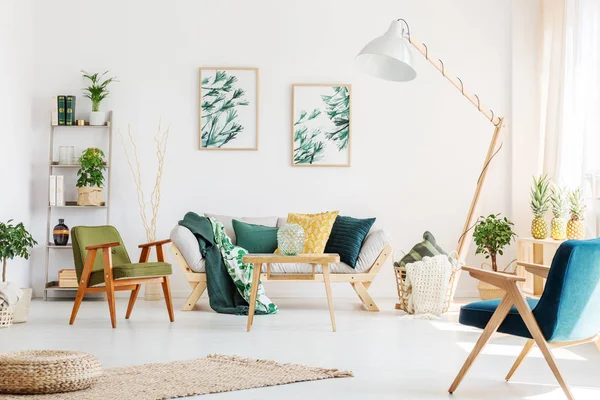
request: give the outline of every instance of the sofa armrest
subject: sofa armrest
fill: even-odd
[[[200,251],[198,241],[190,230],[177,224],[172,230],[170,234],[170,239],[177,247],[190,268],[196,272],[200,272],[203,261],[203,257]]]
[[[377,258],[390,240],[389,236],[385,230],[381,229],[373,229],[366,237],[362,245],[359,255],[355,270],[360,273],[366,272],[370,269]]]

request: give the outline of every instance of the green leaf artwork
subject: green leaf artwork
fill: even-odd
[[[293,154],[293,165],[323,165],[342,166],[349,165],[350,119],[350,85],[296,85],[294,91]]]
[[[245,128],[241,123],[238,111],[240,107],[246,107],[250,104],[246,97],[246,92],[243,88],[239,87],[238,77],[224,70],[216,70],[214,74],[202,79],[201,84],[201,139],[203,148],[221,148],[226,144],[236,139],[243,132]]]
[[[324,133],[328,140],[332,140],[336,143],[339,150],[342,150],[348,147],[350,128],[350,97],[348,87],[342,86],[333,87],[334,95],[322,95],[321,97],[325,105],[327,116],[335,127]]]

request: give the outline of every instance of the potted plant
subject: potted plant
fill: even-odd
[[[103,170],[105,170],[105,157],[103,151],[97,148],[88,148],[82,152],[79,161],[81,166],[77,173],[78,179],[76,184],[78,192],[78,196],[77,205],[82,206],[99,206],[103,205],[103,191],[102,186],[104,182]]]
[[[2,260],[2,283],[6,282],[7,261],[18,257],[28,259],[30,255],[29,250],[37,243],[29,232],[25,228],[23,223],[13,224],[13,220],[9,219],[6,223],[0,222],[0,257]],[[26,322],[27,316],[32,295],[32,288],[25,288],[21,297],[17,303],[15,310],[15,318],[14,322]]]
[[[498,272],[497,255],[503,255],[503,250],[516,236],[512,229],[513,223],[505,217],[500,218],[500,214],[490,214],[487,218],[480,217],[475,227],[473,236],[476,246],[477,244],[476,254],[484,254],[486,259],[491,259],[491,267],[494,272]],[[504,295],[504,291],[490,284],[480,281],[478,285],[478,289],[480,293],[480,297],[485,300],[501,297]]]
[[[92,111],[90,114],[89,121],[90,125],[97,126],[104,125],[106,120],[106,113],[99,111],[100,104],[110,93],[107,88],[110,83],[117,81],[115,77],[105,78],[103,77],[110,71],[106,71],[101,74],[97,73],[91,74],[83,70],[82,69],[83,77],[91,81],[91,85],[84,89],[84,96],[92,101]]]

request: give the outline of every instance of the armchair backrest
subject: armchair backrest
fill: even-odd
[[[113,265],[127,264],[131,262],[123,241],[119,233],[115,227],[107,225],[105,226],[79,226],[73,227],[71,231],[72,239],[74,260],[77,277],[80,281],[86,257],[88,252],[85,248],[89,246],[119,241],[120,245],[110,249],[112,256]],[[102,249],[98,250],[92,271],[99,271],[103,270],[103,260]]]
[[[591,240],[569,240],[560,245],[553,259],[543,295],[535,309],[534,314],[546,339],[550,342],[564,342],[580,340],[592,337],[600,331],[600,238]]]

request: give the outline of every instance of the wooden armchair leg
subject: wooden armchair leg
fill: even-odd
[[[129,302],[125,319],[129,319],[134,306],[139,292],[142,285],[138,284],[135,289],[131,291]]]
[[[107,297],[112,328],[116,328],[116,313],[115,294],[115,290],[113,277],[112,270],[112,256],[110,248],[103,248],[104,277]]]
[[[205,290],[206,290],[207,284],[206,282],[197,282],[192,292],[185,302],[184,306],[182,308],[183,311],[191,311],[194,307],[198,301]]]
[[[570,400],[574,400],[574,397],[568,385],[564,379],[551,352],[550,348],[534,316],[525,299],[517,286],[515,285],[507,288],[507,292],[513,299],[519,313],[533,338],[543,354],[546,361],[566,396]]]
[[[87,288],[90,275],[91,275],[92,267],[95,261],[97,253],[97,248],[92,250],[88,251],[80,279],[78,289],[74,303],[71,315],[69,324],[72,325],[76,318],[79,309]]]
[[[170,290],[170,286],[168,277],[166,275],[163,279],[162,283],[161,283],[167,308],[169,316],[171,322],[174,322],[174,315]]]
[[[80,285],[77,292],[72,311],[69,324],[71,325],[73,324],[75,320],[82,301],[84,297],[85,293],[85,288],[81,283]]]
[[[368,311],[379,311],[379,309],[372,298],[369,294],[366,287],[363,282],[351,282],[351,285],[357,294]]]
[[[491,337],[496,331],[505,318],[512,306],[512,302],[509,296],[505,296],[501,301],[474,347],[449,389],[449,393],[453,393],[458,387],[470,369],[473,363],[477,358]]]
[[[526,343],[524,347],[515,362],[504,380],[509,381],[526,357],[535,345],[535,340],[531,339],[526,342]]]

